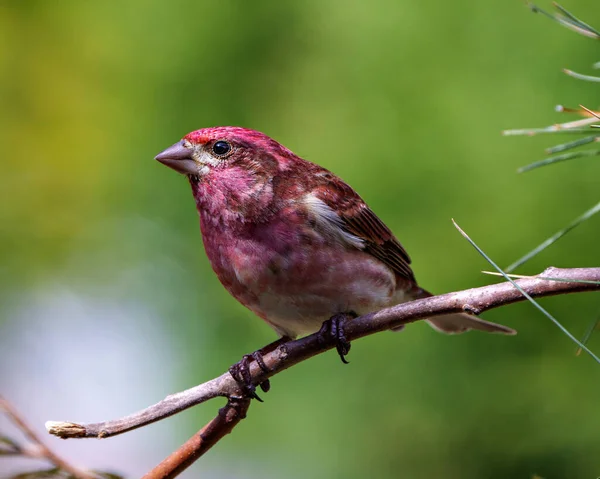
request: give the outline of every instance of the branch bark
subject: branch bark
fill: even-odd
[[[234,427],[245,417],[250,404],[251,400],[246,398],[230,398],[225,406],[219,410],[218,415],[172,454],[141,479],[166,479],[174,477],[183,471],[192,464],[206,452],[222,438],[231,432]]]
[[[64,438],[98,437],[103,438],[114,436],[168,417],[190,407],[220,396],[229,398],[229,402],[210,423],[176,452],[147,475],[147,479],[174,477],[193,462],[232,429],[245,415],[250,403],[228,372],[203,384],[169,396],[156,404],[126,417],[101,423],[83,424],[68,422],[46,422],[49,433]],[[478,315],[488,310],[524,300],[522,294],[511,284],[507,282],[412,301],[361,316],[345,323],[346,338],[352,340],[430,317],[460,312],[467,312]],[[563,269],[550,267],[539,275],[517,280],[517,284],[532,297],[539,297],[570,293],[600,290],[600,268],[579,268]],[[332,348],[334,344],[324,344],[317,334],[282,344],[264,356],[264,361],[270,372],[266,373],[254,362],[249,365],[252,382],[256,385],[294,365]],[[162,466],[168,461],[172,466],[169,473],[167,466]]]

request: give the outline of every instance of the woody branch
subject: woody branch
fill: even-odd
[[[245,415],[249,402],[232,376],[227,372],[220,376],[190,389],[168,396],[163,400],[143,410],[122,418],[98,423],[82,424],[70,422],[48,422],[46,426],[50,434],[63,438],[110,437],[150,424],[217,397],[228,397],[228,405],[221,409],[219,415],[183,446],[148,474],[145,478],[172,477],[182,471],[182,460],[188,466],[232,429]],[[491,309],[525,300],[524,296],[510,283],[506,282],[422,299],[398,305],[352,319],[345,324],[346,338],[352,340],[427,318],[459,312],[479,314]],[[600,268],[572,268],[566,269],[550,267],[538,275],[517,280],[517,284],[533,298],[563,294],[600,290]],[[324,344],[316,333],[306,337],[279,345],[276,349],[264,355],[264,361],[270,372],[264,372],[254,361],[249,365],[253,385],[258,385],[286,369],[332,348],[334,344]],[[171,466],[162,467],[169,459]],[[177,456],[182,458],[178,463]]]

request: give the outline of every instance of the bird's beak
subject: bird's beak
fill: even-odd
[[[155,159],[156,160],[180,173],[185,174],[198,175],[198,165],[193,156],[193,149],[185,146],[184,140],[181,140],[163,151],[156,156]]]

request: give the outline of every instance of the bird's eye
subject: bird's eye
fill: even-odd
[[[222,156],[226,155],[230,152],[232,148],[230,143],[226,141],[221,140],[216,142],[215,142],[212,148],[213,153],[218,156]]]

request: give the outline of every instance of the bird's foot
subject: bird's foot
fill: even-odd
[[[263,402],[256,392],[256,386],[253,384],[250,372],[250,364],[253,359],[264,373],[269,371],[259,350],[249,355],[244,355],[240,361],[229,368],[229,372],[240,388],[244,396]],[[270,388],[270,383],[268,379],[260,383],[260,388],[267,393]]]
[[[256,386],[253,384],[250,372],[250,366],[252,359],[256,362],[260,369],[265,373],[271,372],[264,361],[263,355],[273,351],[280,345],[290,340],[287,336],[280,339],[249,355],[244,355],[240,361],[229,368],[229,372],[240,388],[245,396],[263,402],[256,392]],[[258,384],[262,391],[266,393],[270,390],[270,381],[267,379]]]
[[[318,333],[320,341],[324,344],[329,344],[334,343],[337,351],[342,362],[346,364],[350,363],[344,358],[349,352],[352,344],[346,339],[344,326],[344,322],[348,319],[352,319],[358,316],[353,312],[348,313],[340,313],[333,316],[328,320],[324,322]]]

